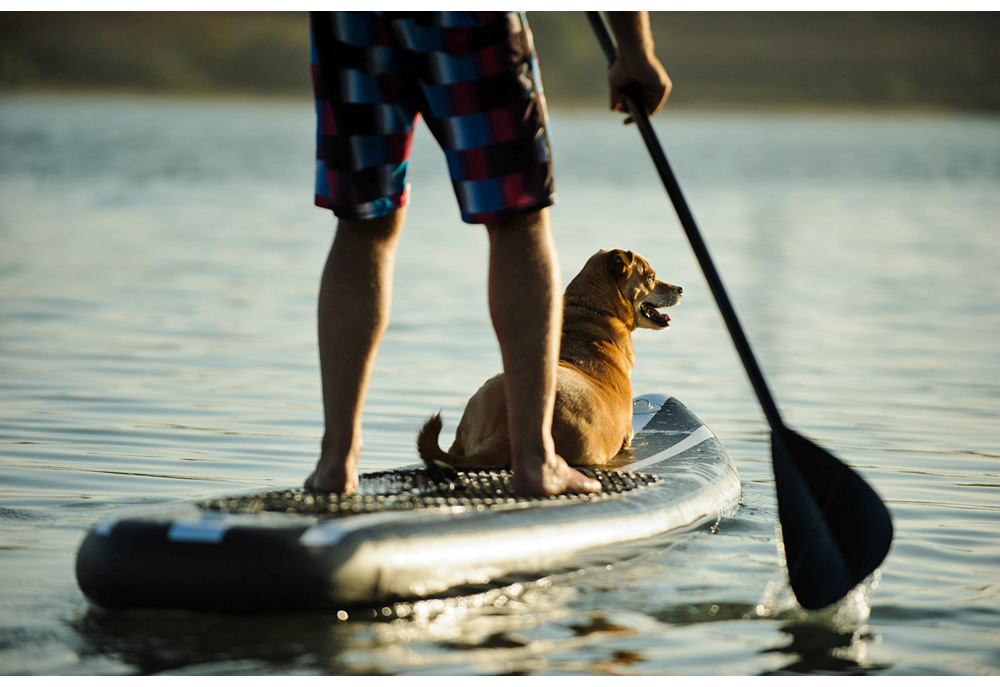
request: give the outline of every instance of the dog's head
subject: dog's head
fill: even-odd
[[[618,285],[619,292],[627,305],[631,307],[635,327],[660,330],[669,326],[670,317],[658,309],[674,306],[679,303],[682,297],[682,288],[656,279],[655,271],[643,257],[630,251],[611,250],[604,257],[606,269]]]
[[[606,312],[622,320],[631,331],[637,328],[660,330],[669,327],[670,318],[658,309],[676,305],[681,299],[683,291],[680,287],[657,280],[653,269],[643,257],[630,251],[618,250],[602,251],[590,258],[579,274],[567,287],[565,301],[568,306],[590,310]]]

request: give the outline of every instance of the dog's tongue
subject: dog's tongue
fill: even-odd
[[[644,305],[643,311],[650,320],[661,323],[665,325],[670,322],[670,318],[667,314],[662,312],[658,309],[648,305]]]

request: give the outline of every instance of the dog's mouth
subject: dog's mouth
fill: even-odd
[[[648,303],[642,303],[640,306],[640,314],[649,321],[657,328],[664,328],[669,327],[670,317],[664,313],[662,313],[655,307]]]

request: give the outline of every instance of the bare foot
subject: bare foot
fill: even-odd
[[[304,488],[328,493],[351,494],[355,492],[360,484],[356,474],[350,476],[338,475],[321,472],[318,467],[305,479]]]
[[[552,458],[541,463],[530,463],[526,466],[522,460],[514,467],[513,484],[515,493],[523,495],[550,495],[582,493],[599,493],[602,489],[600,482],[584,475],[568,465],[560,456],[554,454]]]
[[[324,492],[344,494],[354,493],[359,488],[359,481],[357,469],[358,459],[339,460],[328,456],[331,454],[322,454],[315,469],[306,479],[304,484],[305,488]]]

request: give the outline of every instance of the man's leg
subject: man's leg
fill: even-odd
[[[306,487],[328,492],[351,493],[358,487],[358,466],[362,445],[361,429],[363,405],[378,347],[389,322],[395,252],[407,210],[403,208],[390,215],[368,220],[339,220],[336,233],[321,280],[318,308],[318,336],[324,409],[325,431],[317,466],[305,482]]]
[[[489,302],[492,319],[500,345],[505,375],[515,492],[525,494],[556,494],[600,491],[600,484],[570,467],[555,453],[551,432],[561,329],[562,308],[561,281],[548,208],[509,220],[487,224],[490,239]]]

